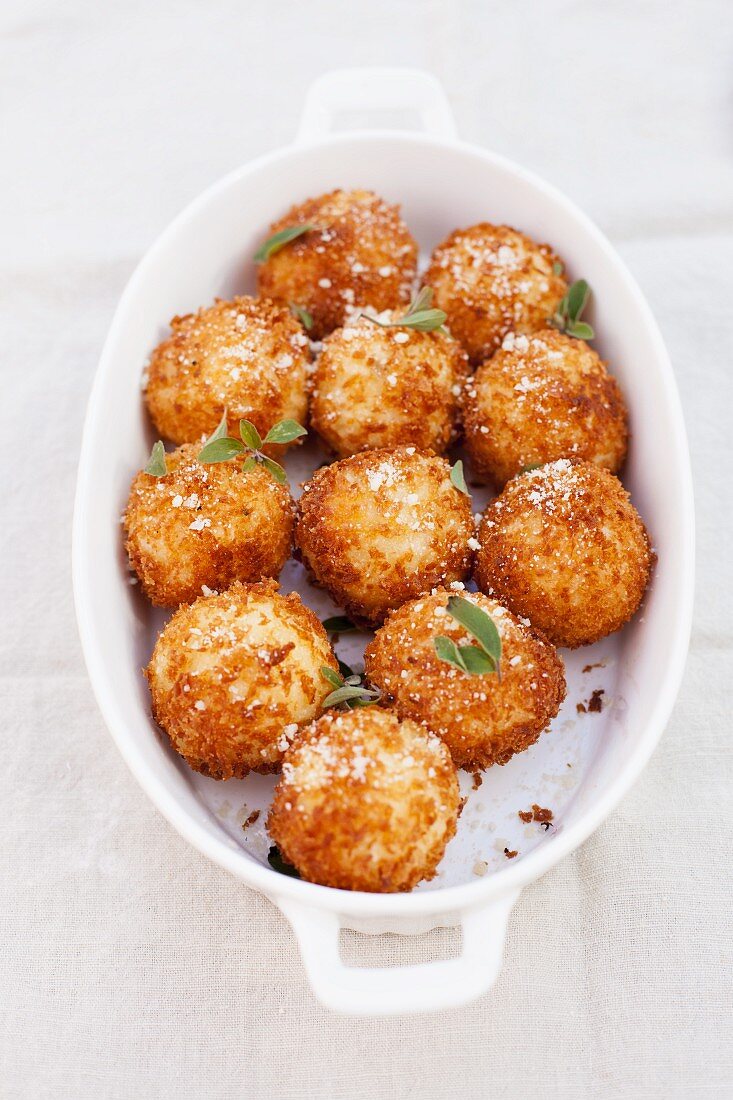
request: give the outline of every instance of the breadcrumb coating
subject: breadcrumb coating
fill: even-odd
[[[185,444],[166,456],[168,475],[158,478],[140,471],[133,481],[123,521],[128,557],[146,596],[156,606],[172,606],[193,601],[206,591],[228,587],[235,580],[253,582],[278,576],[291,551],[295,507],[287,487],[279,483],[260,465],[242,473],[242,460],[206,465],[197,462],[200,444]]]
[[[564,458],[582,458],[617,473],[625,458],[628,434],[626,407],[619,386],[595,351],[584,342],[548,327],[528,336],[511,333],[504,338],[501,348],[478,369],[463,392],[463,416],[467,450],[475,476],[501,485],[526,468]]]
[[[475,579],[481,590],[496,597],[517,615],[526,617],[556,645],[570,647],[591,644],[621,628],[637,611],[649,580],[653,557],[646,529],[621,482],[609,472],[585,461],[562,459],[513,478],[486,510],[480,528]]]
[[[509,612],[498,601],[479,593],[440,588],[393,611],[367,648],[364,659],[367,677],[385,693],[402,718],[412,718],[444,740],[456,766],[474,770],[504,763],[533,744],[558,712],[566,691],[563,664],[553,646]],[[471,675],[438,658],[433,639],[446,635],[458,645],[476,645],[475,640],[446,610],[450,597],[457,594],[478,606],[492,618],[501,638],[500,674]]]
[[[239,419],[252,421],[262,436],[278,421],[289,417],[304,425],[307,412],[306,380],[310,361],[309,341],[288,308],[263,298],[237,297],[229,301],[216,300],[214,305],[171,320],[172,334],[151,353],[144,395],[154,424],[161,435],[175,443],[193,442],[213,432],[226,410],[230,434],[239,437]],[[285,450],[281,445],[268,449],[275,458]]]
[[[373,706],[340,713],[329,712],[298,735],[286,753],[266,827],[288,861],[309,881],[342,889],[387,892],[408,891],[419,882],[433,877],[449,840],[454,836],[461,802],[455,769],[441,740],[411,721],[400,721],[392,712]]]
[[[435,248],[422,282],[434,289],[434,306],[446,311],[449,330],[465,347],[476,366],[493,354],[509,332],[530,333],[545,327],[567,290],[567,282],[559,272],[561,261],[548,244],[537,244],[524,234],[508,226],[482,223],[454,232]]]
[[[321,714],[323,698],[333,689],[321,674],[322,665],[337,670],[338,665],[321,622],[296,593],[281,595],[274,580],[247,585],[237,582],[226,591],[201,598],[178,609],[160,634],[146,672],[152,699],[153,716],[191,768],[215,779],[242,778],[250,771],[267,772],[277,771],[290,739],[300,726]]]
[[[448,461],[430,452],[410,447],[366,451],[318,470],[304,487],[298,506],[295,534],[296,549],[310,573],[355,622],[371,625],[381,622],[388,611],[440,583],[465,579],[472,565],[474,526],[469,499],[451,484]]]
[[[383,328],[362,317],[331,334],[325,341],[312,378],[311,423],[330,448],[341,458],[366,449],[410,445],[443,453],[455,438],[460,393],[467,374],[467,356],[457,341],[442,331],[422,332],[406,328]],[[387,311],[378,316],[384,321],[394,320],[399,314]]]
[[[269,228],[271,234],[296,225],[312,224],[317,228],[296,239],[260,265],[258,269],[259,293],[279,301],[303,306],[311,315],[313,323],[309,335],[319,340],[344,323],[348,317],[367,307],[379,311],[409,305],[417,267],[417,245],[400,216],[400,207],[386,202],[369,190],[336,190],[295,205]]]

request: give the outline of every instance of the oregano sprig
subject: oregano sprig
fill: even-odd
[[[158,440],[153,446],[147,463],[144,468],[145,473],[155,477],[167,476],[167,470],[165,449],[162,441]]]
[[[266,261],[290,243],[306,233],[318,228],[310,222],[298,225],[284,228],[272,235],[261,244],[254,256],[255,262],[261,263]]]
[[[321,666],[321,676],[335,689],[324,698],[322,706],[327,707],[345,705],[350,710],[357,706],[366,706],[375,704],[380,696],[380,691],[364,687],[363,676],[354,673],[344,676],[341,672],[337,672],[328,666]],[[345,672],[348,666],[343,666]]]
[[[491,617],[477,605],[467,599],[457,596],[450,596],[446,609],[449,614],[468,631],[479,645],[458,645],[448,636],[438,636],[434,638],[434,648],[439,659],[471,675],[481,675],[495,672],[501,680],[500,662],[502,646],[499,632]]]
[[[383,328],[400,327],[407,327],[421,332],[446,331],[443,327],[448,315],[442,310],[432,307],[433,295],[433,289],[429,287],[423,287],[413,300],[404,316],[394,321],[383,321],[365,313],[360,314],[373,323]]]
[[[259,464],[264,466],[275,480],[284,484],[287,480],[287,476],[282,466],[264,454],[262,448],[269,444],[287,444],[298,438],[307,434],[306,429],[292,419],[284,419],[272,426],[263,440],[254,424],[246,420],[239,420],[240,439],[229,437],[227,415],[225,409],[222,419],[197,456],[198,461],[206,464],[224,462],[240,454],[247,454],[242,466],[242,473]]]
[[[585,280],[578,280],[572,284],[558,305],[554,314],[549,323],[561,331],[576,338],[587,340],[593,339],[595,334],[591,325],[580,320],[582,314],[589,300],[591,292],[589,285]]]

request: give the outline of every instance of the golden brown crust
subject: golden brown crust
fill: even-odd
[[[172,335],[153,351],[148,365],[145,398],[154,424],[163,437],[175,443],[192,442],[212,433],[227,408],[230,434],[237,436],[239,419],[251,420],[263,436],[275,422],[289,417],[304,424],[307,413],[306,377],[310,358],[309,341],[288,308],[263,298],[237,297],[229,301],[216,300],[214,305],[171,320]],[[281,446],[269,448],[275,457],[285,449]]]
[[[166,455],[168,475],[157,478],[140,471],[133,481],[123,521],[127,538],[126,547],[130,562],[148,599],[156,606],[174,606],[197,599],[204,589],[226,588],[235,580],[250,582],[277,577],[291,552],[295,505],[286,486],[277,483],[261,465],[242,473],[242,460],[203,465],[196,460],[201,444],[187,444]]]
[[[331,334],[325,341],[312,378],[311,423],[331,449],[341,458],[368,449],[412,445],[443,453],[456,436],[459,396],[467,374],[467,356],[457,341],[441,331],[421,332],[403,328],[383,328],[362,317]],[[395,319],[397,313],[382,313],[381,319]]]
[[[554,649],[543,637],[529,629],[497,601],[479,593],[459,592],[491,616],[502,638],[501,679],[495,674],[470,675],[439,659],[434,646],[435,636],[448,636],[458,645],[476,644],[474,639],[445,611],[449,598],[458,593],[441,588],[392,612],[365,651],[365,666],[369,680],[385,692],[402,718],[410,717],[443,738],[456,765],[471,770],[506,763],[512,756],[533,744],[557,713],[565,695],[564,665]]]
[[[624,487],[614,475],[588,462],[563,459],[513,478],[487,509],[480,528],[475,580],[482,590],[497,597],[515,613],[526,617],[556,645],[571,647],[590,644],[621,628],[633,616],[640,604],[650,576],[652,557],[647,532]]]
[[[422,284],[434,288],[434,305],[447,313],[449,330],[465,347],[476,366],[495,352],[508,332],[529,333],[544,327],[567,290],[567,281],[553,269],[561,261],[548,244],[537,244],[524,234],[508,226],[482,223],[451,233],[434,251]]]
[[[300,733],[287,751],[266,826],[285,857],[307,880],[342,889],[387,892],[408,891],[422,880],[432,878],[449,841],[455,833],[460,801],[457,777],[449,755],[441,741],[411,721],[402,722],[391,712],[374,706],[341,713],[330,712]]]
[[[366,625],[379,623],[389,610],[438,584],[465,579],[471,566],[474,528],[469,499],[451,485],[449,463],[431,452],[402,447],[363,452],[318,470],[306,484],[299,502],[295,533],[296,550],[315,579],[355,621]]]
[[[474,475],[501,485],[524,469],[563,458],[582,458],[617,473],[625,458],[628,434],[626,408],[619,386],[595,351],[584,342],[547,327],[529,336],[510,333],[494,356],[479,367],[463,393],[463,415],[466,444]]]
[[[399,206],[389,204],[372,192],[336,190],[295,205],[269,228],[272,234],[295,225],[314,224],[319,228],[296,239],[258,267],[259,293],[285,303],[293,303],[307,309],[314,321],[309,335],[318,340],[343,324],[349,315],[366,307],[377,310],[396,309],[409,303],[417,265],[417,245],[400,216]]]
[[[178,609],[160,635],[145,673],[151,690],[153,717],[169,736],[172,745],[193,769],[216,779],[243,778],[250,771],[277,772],[287,745],[299,726],[320,715],[323,700],[332,689],[320,672],[322,665],[338,669],[327,635],[318,619],[295,592],[283,597],[274,581],[246,585],[238,582],[222,593],[201,598]]]

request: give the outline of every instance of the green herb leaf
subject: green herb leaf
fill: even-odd
[[[425,286],[419,290],[419,291],[412,301],[408,309],[408,315],[418,312],[431,309],[434,295],[433,287]]]
[[[210,443],[222,438],[226,438],[228,435],[228,425],[227,410],[225,409],[220,422],[215,430],[206,442]]]
[[[166,456],[164,446],[162,441],[158,440],[153,446],[147,463],[144,468],[145,473],[155,477],[167,476]]]
[[[557,276],[561,276],[564,272],[564,264],[559,261],[555,261],[552,268],[553,274]]]
[[[250,470],[259,465],[258,459],[253,455],[251,455],[245,459],[241,467],[242,473],[246,473]]]
[[[307,430],[296,421],[292,419],[285,419],[275,424],[268,432],[263,443],[286,444],[302,436],[307,435]]]
[[[352,623],[350,619],[345,616],[334,616],[323,620],[322,624],[325,630],[330,633],[345,633],[359,629]]]
[[[258,263],[265,262],[288,244],[316,227],[308,222],[304,224],[288,227],[272,235],[261,245],[255,254],[253,259]]]
[[[455,464],[451,467],[450,474],[450,481],[456,489],[467,496],[470,495],[467,488],[465,480],[463,464],[462,460],[457,460]]]
[[[277,846],[274,845],[269,848],[268,855],[268,862],[273,869],[282,874],[299,879],[301,877],[297,869],[285,860]]]
[[[283,467],[273,460],[265,456],[262,456],[258,459],[278,483],[287,484],[287,476]]]
[[[492,657],[482,649],[476,646],[469,645],[458,647],[458,651],[464,663],[466,671],[472,674],[478,675],[496,672],[496,663]]]
[[[378,698],[378,693],[369,689],[359,686],[344,685],[329,694],[323,701],[323,707],[337,706],[343,703],[356,703],[361,706],[365,705],[369,705],[376,702]]]
[[[452,639],[446,636],[438,636],[433,639],[435,651],[439,659],[456,667],[465,672],[467,668],[458,648]]]
[[[594,338],[595,334],[594,329],[587,322],[578,321],[567,323],[566,332],[573,337],[585,340],[590,340]]]
[[[534,463],[522,467],[519,472],[521,474],[531,472],[542,467],[542,463]]]
[[[489,615],[474,603],[459,596],[451,596],[448,601],[447,606],[448,613],[457,621],[478,641],[482,648],[493,660],[498,667],[501,656],[501,638],[495,624]]]
[[[255,425],[251,422],[247,420],[240,420],[239,424],[240,436],[245,446],[250,449],[256,451],[262,447],[262,439]]]
[[[343,686],[343,676],[328,666],[321,666],[321,675],[328,683],[337,688]]]
[[[296,317],[307,331],[310,331],[313,325],[313,318],[311,313],[306,308],[295,303],[290,303],[289,307],[294,316]]]
[[[227,461],[238,454],[244,452],[244,446],[240,441],[229,437],[221,437],[207,442],[197,456],[198,461],[204,463],[218,463]]]
[[[364,689],[358,686],[343,685],[329,694],[323,701],[323,707],[336,706],[345,702],[359,698],[363,696]]]
[[[588,283],[584,280],[579,280],[572,284],[568,291],[566,296],[567,304],[567,313],[568,319],[572,322],[577,321],[580,317],[588,301],[590,294],[590,289]]]
[[[433,298],[433,290],[429,287],[424,287],[413,300],[406,314],[397,320],[388,322],[381,321],[365,313],[361,314],[373,323],[385,328],[398,327],[408,327],[424,333],[441,329],[447,319],[447,315],[443,310],[430,308]]]

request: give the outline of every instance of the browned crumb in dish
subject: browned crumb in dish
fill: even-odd
[[[274,581],[248,585],[237,583],[219,594],[203,597],[178,609],[161,633],[146,671],[151,693],[154,718],[170,738],[171,743],[193,769],[216,779],[243,778],[249,771],[268,772],[277,771],[287,745],[299,727],[321,713],[323,700],[332,689],[320,671],[324,665],[336,671],[338,666],[322,624],[296,593],[281,595]]]
[[[498,598],[518,616],[526,617],[555,644],[572,648],[592,643],[621,628],[637,611],[649,579],[653,559],[647,532],[624,487],[614,475],[590,463],[563,459],[513,478],[486,510],[480,529],[475,578],[481,590]]]
[[[228,301],[218,300],[211,306],[171,320],[172,334],[152,352],[147,370],[145,400],[158,433],[175,443],[192,442],[212,433],[226,410],[230,434],[237,435],[240,418],[253,422],[263,437],[275,422],[289,418],[304,424],[307,412],[306,377],[311,358],[308,339],[288,308],[268,300],[242,296]],[[275,458],[285,450],[281,445],[268,448]]]
[[[582,458],[617,473],[625,458],[628,433],[626,408],[618,384],[595,351],[583,341],[549,327],[529,335],[509,334],[493,357],[480,366],[464,391],[463,416],[467,449],[475,475],[500,485],[525,469],[562,458]]]
[[[398,713],[421,723],[445,740],[456,765],[471,770],[502,764],[534,743],[558,711],[565,694],[564,667],[554,648],[494,600],[479,593],[462,592],[461,596],[483,610],[493,620],[501,639],[500,674],[473,675],[443,661],[436,652],[434,638],[445,635],[457,645],[467,645],[474,639],[446,610],[455,591],[442,588],[408,603],[391,613],[366,650],[365,661],[368,678],[391,699]]]
[[[285,859],[307,880],[342,889],[388,892],[408,891],[419,882],[433,877],[448,842],[455,833],[460,801],[456,771],[442,742],[412,721],[400,721],[393,712],[373,706],[340,713],[329,712],[299,734],[288,749],[266,826]]]
[[[123,521],[127,538],[126,547],[131,564],[148,599],[156,606],[173,606],[194,600],[207,591],[227,587],[235,580],[252,582],[277,577],[291,552],[294,505],[287,487],[277,482],[260,464],[243,472],[241,460],[203,466],[197,459],[201,444],[187,444],[166,455],[167,475],[156,477],[142,471],[134,478]]]
[[[473,363],[477,365],[493,354],[509,332],[529,333],[545,327],[568,288],[562,273],[562,263],[549,245],[536,243],[524,234],[508,226],[481,223],[452,233],[434,250],[422,283],[435,289],[434,305],[446,312],[449,330],[465,347]]]
[[[307,311],[311,319],[310,335],[318,340],[343,324],[348,317],[367,307],[377,310],[396,309],[409,303],[417,266],[417,245],[400,216],[399,207],[388,203],[369,190],[336,190],[295,205],[269,228],[272,235],[292,227],[308,225],[315,227],[298,237],[260,264],[258,270],[259,293],[285,303],[292,303]]]
[[[471,565],[474,525],[468,498],[451,483],[449,463],[434,454],[411,447],[366,451],[318,470],[305,486],[299,502],[294,543],[303,561],[315,579],[357,624],[373,625],[382,621],[386,612],[438,584],[466,578]]]
[[[331,334],[325,341],[312,378],[311,423],[330,448],[341,458],[368,449],[411,445],[443,453],[456,436],[459,397],[467,372],[467,357],[460,345],[446,333],[440,331],[420,332],[407,327],[381,327],[363,316]],[[398,315],[390,312],[379,315],[382,322],[394,320]]]

